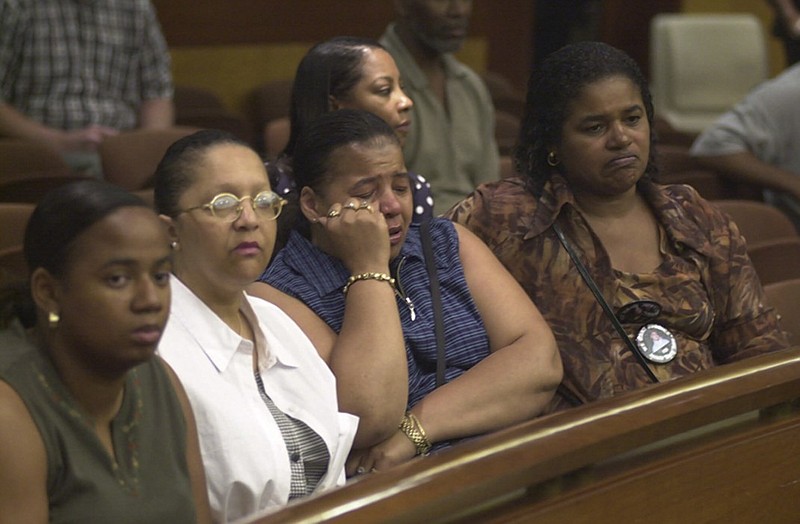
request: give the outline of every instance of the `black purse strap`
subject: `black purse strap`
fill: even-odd
[[[436,381],[436,386],[439,387],[445,383],[445,371],[446,367],[443,317],[441,301],[441,297],[433,252],[432,241],[430,231],[430,221],[425,220],[421,225],[420,229],[423,252],[426,266],[430,282],[434,317],[434,325],[437,350]]]
[[[552,227],[580,274],[584,281],[592,292],[603,310],[611,322],[618,334],[624,341],[650,379],[654,383],[659,383],[658,379],[648,365],[644,357],[628,335],[617,318],[610,306],[607,302],[585,266],[579,258],[573,247],[569,242],[558,224],[554,222]]]

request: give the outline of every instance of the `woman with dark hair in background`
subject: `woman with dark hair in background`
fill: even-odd
[[[359,109],[371,112],[385,120],[395,131],[402,146],[412,124],[410,110],[414,102],[403,92],[400,74],[392,57],[377,41],[366,38],[342,36],[319,43],[312,47],[298,65],[293,84],[290,113],[291,127],[288,144],[277,161],[267,166],[277,193],[290,199],[289,210],[280,222],[278,248],[283,246],[297,216],[295,198],[290,198],[289,193],[296,187],[291,166],[298,137],[308,124],[323,114],[343,108]],[[419,222],[432,218],[433,202],[429,183],[416,174],[410,173],[414,198],[413,222]]]
[[[37,321],[35,346],[0,366],[0,522],[187,522],[211,522],[194,420],[186,395],[171,370],[154,354],[169,312],[171,259],[164,227],[144,202],[120,188],[98,181],[84,181],[62,187],[45,196],[32,214],[25,233],[24,254],[30,272],[31,299],[35,302]]]
[[[599,42],[585,42],[567,46],[549,56],[531,77],[516,159],[521,176],[482,186],[449,212],[453,220],[469,228],[490,247],[539,307],[554,332],[564,365],[564,381],[547,411],[554,411],[660,381],[665,381],[720,364],[787,347],[787,340],[778,326],[774,309],[764,306],[764,294],[738,230],[731,220],[686,185],[661,186],[654,183],[653,103],[645,81],[636,63],[623,52]],[[653,352],[645,336],[654,330],[670,339],[668,354]]]
[[[549,401],[560,378],[560,364],[552,335],[531,301],[485,246],[468,231],[444,219],[434,219],[420,226],[413,224],[411,190],[397,134],[385,121],[366,111],[343,109],[319,117],[301,131],[294,152],[294,165],[305,227],[298,226],[261,279],[248,290],[281,306],[303,329],[336,375],[341,409],[360,416],[360,425],[347,471],[351,474],[385,468],[449,445],[462,438],[487,433],[536,416]],[[441,313],[441,337],[437,337],[436,313]],[[437,284],[439,305],[435,301],[432,285]]]
[[[196,413],[214,520],[232,520],[344,483],[344,463],[356,430],[357,418],[338,411],[335,378],[299,327],[275,305],[244,294],[244,288],[258,278],[271,256],[283,200],[271,190],[264,164],[251,148],[229,133],[206,129],[178,140],[167,150],[155,173],[155,202],[172,240],[175,278],[171,279],[173,299],[169,323],[159,346],[159,354],[171,364],[182,381]]]

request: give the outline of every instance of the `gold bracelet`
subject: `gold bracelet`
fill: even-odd
[[[385,273],[368,272],[350,276],[343,288],[343,293],[346,295],[351,285],[357,281],[368,280],[386,281],[394,288],[395,284],[395,279]]]
[[[410,412],[406,412],[399,426],[399,430],[403,432],[411,441],[414,445],[416,449],[416,455],[424,455],[428,453],[432,447],[425,432],[416,416]]]

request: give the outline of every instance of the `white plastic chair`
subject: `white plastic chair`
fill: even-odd
[[[755,86],[768,78],[769,70],[767,44],[760,20],[753,14],[688,14],[664,13],[655,16],[651,21],[650,44],[650,82],[657,114],[680,132],[699,133],[748,94]]]

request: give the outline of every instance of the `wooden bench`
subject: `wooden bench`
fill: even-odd
[[[458,446],[448,451],[353,480],[342,488],[306,499],[252,520],[261,524],[297,522],[529,522],[544,523],[695,522],[797,522],[800,517],[800,368],[800,347],[718,368],[542,418]]]

